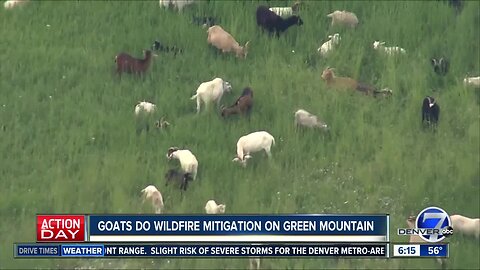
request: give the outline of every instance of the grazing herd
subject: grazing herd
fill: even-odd
[[[257,26],[271,35],[278,36],[294,25],[302,26],[304,22],[298,14],[300,3],[296,2],[292,7],[275,7],[259,6],[256,11],[256,18]],[[243,59],[247,57],[249,41],[242,46],[236,41],[234,37],[220,26],[213,23],[214,17],[195,17],[193,23],[207,27],[207,43],[224,53],[232,53],[238,58]],[[232,161],[240,163],[242,167],[246,167],[248,160],[252,158],[252,154],[263,151],[269,159],[272,155],[270,150],[275,144],[275,138],[266,131],[256,131],[239,138],[236,147],[236,155]],[[196,179],[198,164],[196,157],[188,150],[171,147],[167,153],[168,159],[179,159],[181,170],[171,169],[165,174],[166,184],[173,181],[179,184],[181,190],[186,191],[189,182]],[[380,89],[372,85],[347,77],[339,77],[335,75],[333,68],[326,67],[320,76],[328,89],[345,90],[362,93],[368,96],[379,97],[389,97],[394,92],[388,88]],[[202,82],[191,99],[196,101],[197,115],[200,111],[202,102],[206,105],[214,103],[218,109],[223,95],[232,91],[232,85],[221,78],[215,78],[210,81]],[[234,114],[250,116],[253,106],[253,91],[251,87],[245,87],[235,103],[227,107],[221,105],[219,114],[224,118]],[[294,122],[296,127],[310,128],[328,131],[330,127],[317,116],[303,109],[298,109],[294,114]],[[440,114],[440,107],[434,97],[426,96],[422,104],[422,124],[435,127],[438,123]],[[358,17],[352,12],[337,10],[327,15],[332,20],[330,25],[345,27],[353,29],[359,25]],[[452,215],[454,229],[467,235],[472,235],[478,238],[479,228],[478,219],[471,219],[456,215]],[[386,42],[375,39],[372,45],[373,49],[386,56],[405,55],[407,50],[398,46],[385,46]],[[321,45],[317,50],[322,57],[327,57],[342,40],[338,32],[328,36],[328,40]],[[449,72],[450,63],[446,57],[431,58],[431,64],[434,72],[440,76],[444,76]],[[224,214],[227,207],[223,204],[219,204],[214,200],[208,200],[204,209],[207,214]],[[465,77],[464,82],[466,86],[479,87],[479,77]],[[250,269],[258,269],[260,262],[259,257],[250,257]],[[157,42],[152,48],[157,51],[170,51]],[[158,194],[156,198],[155,209],[159,209]],[[413,227],[412,218],[408,218],[407,224]],[[410,242],[422,242],[416,238],[411,238]],[[445,260],[437,259],[441,265],[445,265]],[[143,66],[140,64],[132,64],[136,66]],[[180,6],[175,6],[180,10]]]

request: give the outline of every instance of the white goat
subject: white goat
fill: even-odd
[[[465,77],[463,81],[465,86],[472,86],[478,88],[480,87],[480,76],[476,77]]]
[[[329,40],[322,44],[321,47],[319,47],[317,51],[320,52],[321,55],[325,57],[331,51],[332,51],[335,45],[338,45],[341,39],[339,33],[335,33],[334,35],[330,35],[328,36]]]
[[[162,211],[164,207],[163,199],[161,194],[159,190],[153,185],[149,185],[141,191],[143,194],[143,199],[142,203],[149,199],[152,201],[152,205],[155,209],[155,213],[160,214]]]
[[[135,107],[135,109],[134,111],[137,116],[141,114],[141,113],[150,114],[154,113],[156,109],[156,105],[152,103],[144,101],[140,101]]]
[[[451,220],[454,233],[458,232],[462,233],[466,235],[473,236],[478,240],[480,235],[480,219],[478,218],[474,219],[470,218],[460,215],[451,215],[450,218]]]
[[[167,157],[170,161],[172,158],[180,160],[180,163],[181,167],[184,173],[190,173],[194,181],[196,178],[198,167],[198,162],[196,158],[192,153],[192,152],[186,149],[181,150],[177,147],[170,147],[167,152]]]
[[[269,158],[272,156],[270,151],[272,144],[275,145],[275,140],[272,135],[265,131],[257,131],[244,136],[240,137],[237,143],[237,155],[232,161],[241,163],[243,167],[246,167],[247,160],[251,158],[250,154],[259,151],[264,150]]]
[[[28,2],[28,0],[9,0],[4,2],[4,8],[7,9],[12,9],[18,6],[24,5],[24,4]]]
[[[400,53],[403,54],[407,53],[406,52],[406,50],[402,48],[396,46],[392,47],[385,47],[385,42],[375,41],[374,40],[373,47],[375,50],[379,50],[384,52],[388,55],[392,55]]]
[[[319,120],[317,116],[312,114],[305,110],[301,109],[300,109],[295,112],[295,125],[298,126],[303,126],[312,128],[313,127],[324,129],[328,129],[328,128],[327,124],[326,124],[320,120]]]
[[[279,16],[284,17],[289,17],[296,14],[297,13],[299,8],[300,2],[296,1],[292,6],[293,7],[270,7],[269,10],[273,12]]]
[[[159,4],[161,8],[162,6],[166,8],[170,7],[170,5],[176,8],[180,11],[186,6],[194,3],[194,0],[159,0]]]
[[[213,200],[208,200],[205,206],[205,210],[207,214],[221,214],[225,213],[226,205],[222,204],[218,204]]]
[[[250,257],[249,258],[249,270],[259,270],[260,268],[260,257],[254,256]]]
[[[207,42],[223,52],[223,53],[234,52],[238,58],[246,58],[248,51],[249,40],[243,47],[239,45],[239,43],[233,38],[234,37],[217,24],[208,28],[207,33],[208,33]]]
[[[207,103],[216,102],[218,108],[222,97],[225,92],[230,92],[232,88],[230,83],[220,78],[216,78],[211,81],[201,83],[197,89],[196,94],[191,97],[191,100],[196,99],[197,101],[197,113],[200,113],[201,101],[203,101],[207,106]]]
[[[332,26],[340,25],[344,25],[353,28],[355,28],[359,22],[357,17],[354,13],[345,11],[345,10],[341,11],[337,10],[327,15],[327,17],[332,18],[331,25]]]
[[[410,243],[424,243],[427,242],[420,237],[421,236],[415,235],[410,235],[409,242]],[[416,216],[410,216],[406,221],[409,228],[411,229],[415,229],[416,227],[415,223],[416,221]],[[446,259],[444,258],[436,258],[436,260],[442,267],[442,268],[444,267],[446,263]]]

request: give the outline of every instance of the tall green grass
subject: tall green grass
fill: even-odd
[[[16,269],[93,267],[100,268],[197,268],[210,269],[247,267],[246,259],[51,260],[13,259],[12,247],[15,242],[35,241],[35,213],[153,213],[148,205],[141,205],[139,190],[149,184],[156,184],[163,194],[167,213],[202,213],[204,204],[209,198],[227,204],[227,213],[390,213],[392,241],[403,242],[408,239],[396,235],[396,228],[406,226],[405,217],[434,204],[450,212],[477,218],[480,214],[479,155],[480,146],[479,91],[462,87],[464,74],[478,75],[480,71],[480,3],[469,0],[460,16],[441,1],[306,1],[301,13],[305,25],[291,28],[278,39],[271,39],[257,28],[254,17],[257,1],[219,1],[201,2],[180,14],[159,8],[158,1],[33,1],[23,8],[0,12],[0,127],[0,191],[0,267]],[[220,76],[233,84],[234,93],[225,96],[222,103],[231,104],[246,85],[255,90],[255,103],[251,119],[233,118],[223,121],[213,107],[196,116],[195,102],[189,99],[200,83]],[[434,260],[386,260],[278,259],[266,258],[262,263],[265,268],[285,269],[298,268],[435,268]],[[144,80],[129,75],[118,79],[113,74],[115,54],[124,50],[138,57],[155,39],[184,48],[183,55],[160,54]],[[250,40],[251,48],[246,60],[218,54],[207,45],[205,29],[189,24],[193,14],[219,16],[222,26],[242,44]],[[165,153],[169,146],[183,146],[194,152],[200,163],[199,178],[183,196],[175,187],[164,187],[163,173],[177,163],[166,161]],[[326,89],[319,76],[325,66],[336,67],[337,73],[394,90],[394,96],[386,101],[360,95]],[[238,137],[257,130],[267,130],[276,137],[272,160],[258,153],[245,170],[232,162]],[[144,99],[156,103],[159,110],[156,117],[164,115],[173,125],[167,131],[136,134],[133,108],[136,102]],[[458,235],[452,238],[449,267],[479,269],[479,242]],[[292,114],[299,107],[321,116],[331,127],[330,137],[315,131],[295,131]],[[423,97],[428,94],[435,96],[441,107],[441,120],[436,133],[421,130],[420,108]],[[354,30],[331,28],[326,14],[336,9],[354,11],[360,19],[360,26]],[[409,52],[405,57],[389,59],[379,56],[370,46],[376,38],[403,47]],[[342,34],[342,43],[327,60],[312,56],[328,35],[335,32]],[[429,65],[430,57],[443,54],[451,59],[451,71],[444,79],[436,76]],[[286,5],[288,1],[269,1],[272,6]],[[315,60],[309,66],[307,58]]]

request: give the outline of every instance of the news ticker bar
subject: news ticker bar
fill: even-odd
[[[308,244],[283,245],[277,244],[248,244],[240,245],[236,244],[208,245],[167,245],[145,244],[47,244],[23,243],[25,244],[14,244],[14,258],[61,258],[82,257],[86,258],[93,257],[97,258],[100,257],[239,257],[252,256],[275,257],[361,257],[389,258],[389,244],[385,243],[381,244],[318,244],[314,245]]]
[[[449,253],[448,244],[393,244],[393,257],[448,257]]]

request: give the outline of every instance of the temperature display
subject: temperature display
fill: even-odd
[[[403,244],[401,245],[393,245],[393,257],[448,257],[448,244]]]

